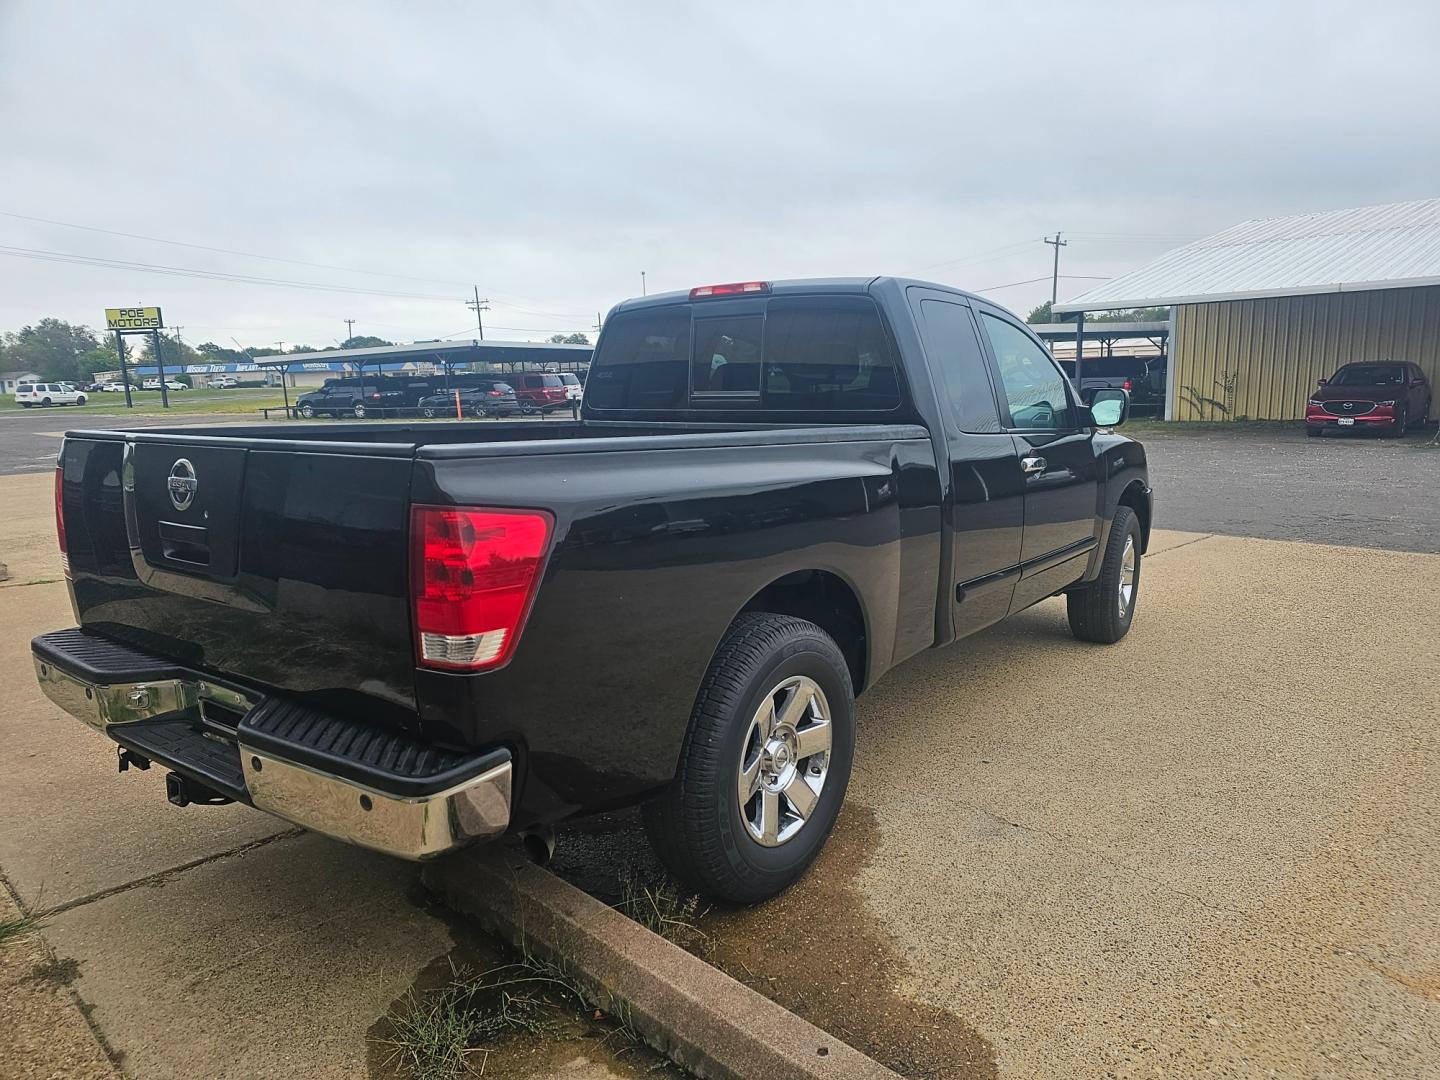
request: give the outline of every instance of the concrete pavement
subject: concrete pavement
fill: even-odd
[[[1140,605],[1131,635],[1113,647],[1086,645],[1070,637],[1061,600],[1050,600],[966,642],[910,660],[861,699],[858,749],[847,806],[821,860],[794,889],[756,910],[712,912],[705,921],[717,964],[900,1073],[938,1077],[1278,1077],[1301,1078],[1440,1077],[1440,724],[1440,556],[1159,531],[1143,567]],[[624,815],[611,823],[579,824],[562,835],[558,871],[603,894],[617,892],[616,873],[656,869],[637,827]]]
[[[38,633],[74,624],[55,554],[49,475],[0,476],[0,561],[9,561],[14,577],[0,591],[0,875],[27,911],[49,912],[36,936],[0,944],[0,1077],[110,1076],[116,1064],[126,1077],[151,1078],[391,1075],[370,1033],[381,1018],[427,975],[489,954],[435,913],[418,884],[418,867],[289,828],[284,822],[241,806],[175,808],[164,801],[163,770],[117,775],[113,743],[54,708],[36,687],[28,643]],[[566,1041],[518,1040],[488,1061],[491,1074],[550,1076],[557,1070],[577,1080],[641,1076],[654,1060],[644,1052],[616,1059],[617,1046],[599,1044],[590,1030]],[[0,919],[14,906],[5,896]]]

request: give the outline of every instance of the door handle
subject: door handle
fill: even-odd
[[[1022,458],[1020,462],[1023,472],[1027,474],[1033,474],[1043,472],[1047,465],[1046,458],[1035,456],[1028,456]]]

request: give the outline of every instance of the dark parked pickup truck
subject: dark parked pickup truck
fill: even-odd
[[[510,831],[537,833],[572,815],[641,802],[655,847],[679,877],[710,896],[755,902],[795,881],[823,845],[845,795],[855,742],[854,699],[910,655],[953,642],[1043,599],[1064,593],[1076,637],[1114,643],[1131,627],[1152,511],[1143,447],[1111,431],[1129,407],[1124,391],[1104,390],[1085,408],[1043,346],[1015,317],[974,296],[922,282],[879,278],[724,285],[624,302],[611,311],[598,344],[579,421],[314,426],[69,432],[56,475],[57,523],[78,626],[33,641],[38,679],[52,700],[117,742],[120,768],[160,766],[175,804],[240,801],[343,840],[416,859]]]

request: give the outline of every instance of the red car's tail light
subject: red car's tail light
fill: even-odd
[[[68,545],[64,518],[63,501],[63,465],[57,464],[54,480],[54,496],[55,516],[58,544],[60,552],[62,569],[65,577],[69,578],[71,574],[68,556]]]
[[[479,670],[500,666],[512,655],[537,586],[553,523],[551,515],[542,511],[416,505],[411,514],[411,571],[417,651],[421,665],[446,669]]]

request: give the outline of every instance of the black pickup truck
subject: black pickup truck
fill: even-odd
[[[120,768],[161,766],[172,803],[243,802],[340,839],[414,859],[512,831],[540,834],[570,815],[639,803],[660,855],[685,882],[711,896],[749,903],[773,895],[801,875],[826,839],[846,791],[855,743],[854,700],[897,664],[1063,592],[1076,637],[1114,643],[1131,627],[1153,507],[1142,445],[1113,433],[1129,408],[1124,391],[1104,391],[1086,408],[1041,343],[1012,314],[946,286],[883,277],[712,286],[620,303],[603,326],[578,421],[290,426],[69,432],[56,473],[57,524],[78,626],[33,641],[37,677],[50,699],[117,742]]]

